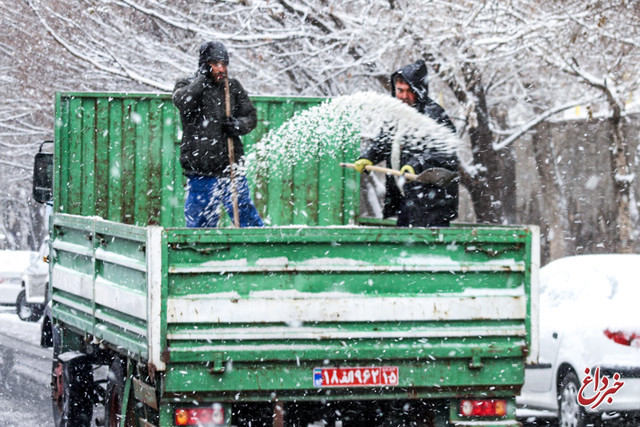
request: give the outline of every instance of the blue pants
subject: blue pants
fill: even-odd
[[[220,202],[224,205],[226,211],[233,222],[233,208],[230,179],[213,177],[197,176],[188,176],[187,181],[187,190],[188,194],[185,203],[185,212],[186,226],[192,228],[217,227],[220,215]],[[239,217],[240,227],[260,227],[264,225],[251,199],[247,179],[243,176],[236,176],[235,180],[238,199]]]

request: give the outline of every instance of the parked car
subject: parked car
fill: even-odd
[[[22,289],[17,299],[16,306],[17,313],[21,320],[34,322],[40,319],[44,311],[46,295],[48,284],[48,264],[47,259],[49,252],[49,241],[46,237],[38,252],[31,257],[29,265],[22,274]]]
[[[21,284],[23,273],[30,263],[31,257],[37,253],[29,251],[0,250],[0,304],[5,305],[15,305],[22,288]]]
[[[598,425],[614,418],[640,419],[640,332],[640,316],[637,311],[640,300],[640,255],[586,255],[563,258],[552,262],[540,270],[540,343],[539,364],[527,366],[521,395],[517,399],[518,406],[527,409],[551,411],[557,415],[559,425],[580,427],[590,423]]]

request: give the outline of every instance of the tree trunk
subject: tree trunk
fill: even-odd
[[[458,95],[458,100],[469,106],[467,120],[474,164],[481,166],[477,169],[477,173],[474,177],[464,176],[462,182],[469,190],[477,220],[482,223],[508,224],[517,222],[516,207],[516,188],[515,159],[510,147],[500,150],[495,150],[493,146],[494,138],[489,122],[490,117],[486,100],[486,95],[479,70],[471,65],[466,65],[464,74],[466,90],[465,92],[471,94],[471,99],[462,99]]]
[[[532,146],[535,158],[536,168],[540,182],[540,189],[544,204],[541,210],[543,214],[541,219],[543,230],[542,234],[546,240],[548,251],[548,259],[553,260],[567,255],[567,234],[570,229],[568,218],[567,200],[558,174],[554,142],[549,133],[548,126],[544,122],[532,132]]]
[[[617,233],[618,231],[617,251],[621,253],[631,253],[633,249],[632,224],[630,208],[632,175],[629,161],[630,157],[627,143],[623,133],[619,107],[615,106],[612,118],[610,119],[612,135],[612,145],[610,149],[612,182],[614,186],[614,195],[616,199],[617,213]]]

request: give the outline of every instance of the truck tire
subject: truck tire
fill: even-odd
[[[41,325],[40,338],[40,346],[46,348],[53,347],[54,343],[54,333],[53,329],[54,327],[49,312],[48,314],[46,309],[43,316],[43,320]]]
[[[54,352],[53,359],[56,360],[60,347],[60,338],[59,333],[53,324],[51,312],[51,303],[49,300],[49,296],[48,283],[46,284],[45,301],[43,311],[43,319],[41,325],[40,343],[41,347],[54,347]],[[57,348],[53,345],[57,343]]]
[[[105,405],[104,427],[116,427],[120,426],[121,413],[126,379],[126,362],[119,357],[115,357],[112,362],[107,375],[107,382],[105,400]]]
[[[25,290],[23,288],[18,295],[16,302],[16,312],[18,316],[21,320],[30,322],[34,322],[40,319],[42,315],[45,307],[41,304],[33,304],[27,303],[26,298]]]
[[[90,425],[93,413],[93,372],[91,364],[86,362],[86,355],[75,352],[68,352],[60,355],[54,360],[52,368],[52,404],[54,423],[55,427],[85,427]]]

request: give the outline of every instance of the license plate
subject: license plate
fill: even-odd
[[[399,378],[398,373],[398,367],[392,366],[387,366],[383,367],[355,367],[335,368],[331,367],[319,368],[314,368],[313,375],[313,383],[315,387],[364,387],[387,386],[397,386]]]

